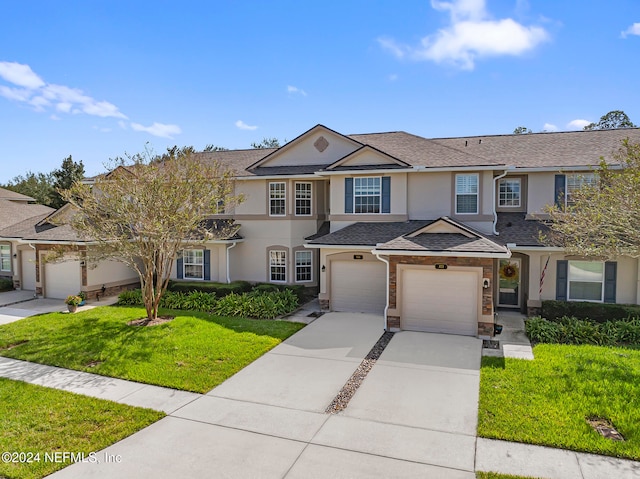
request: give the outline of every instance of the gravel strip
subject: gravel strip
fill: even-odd
[[[387,331],[383,334],[364,359],[327,408],[324,413],[334,414],[344,410],[355,393],[392,338],[395,333]]]

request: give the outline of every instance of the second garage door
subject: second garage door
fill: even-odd
[[[360,312],[382,314],[386,303],[386,266],[383,262],[373,261],[331,261],[331,309],[335,311]]]
[[[77,294],[81,288],[81,268],[78,260],[71,260],[55,263],[45,263],[45,275],[44,296],[49,298],[64,299],[68,296]]]
[[[446,333],[477,336],[478,288],[478,273],[471,271],[404,269],[402,273],[402,292],[401,329],[407,330]]]

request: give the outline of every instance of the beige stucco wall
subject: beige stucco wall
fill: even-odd
[[[226,248],[228,245],[220,243],[207,243],[199,245],[194,245],[193,248],[200,249],[206,249],[210,250],[210,281],[215,282],[226,282]],[[174,261],[170,275],[170,279],[177,279],[177,261]]]
[[[100,262],[95,268],[87,267],[87,289],[91,290],[104,285],[108,286],[112,284],[119,284],[124,282],[128,283],[139,279],[137,273],[126,265],[122,263],[112,260],[106,260]]]
[[[398,164],[384,155],[371,150],[364,150],[356,153],[346,161],[339,166],[343,166],[372,165],[388,165],[390,164],[395,166]]]
[[[255,215],[267,215],[267,180],[238,180],[236,183],[236,195],[244,194],[244,201],[235,207],[235,215],[244,215],[248,214]]]
[[[451,172],[437,172],[435,173],[413,173],[408,175],[407,189],[409,218],[417,220],[428,220],[451,215],[451,198],[453,194],[452,187],[451,176]]]
[[[542,172],[540,173],[529,173],[527,180],[528,191],[527,196],[527,211],[529,214],[536,213],[542,213],[544,209],[545,205],[552,205],[554,202],[555,180],[555,172]]]
[[[341,136],[324,129],[321,129],[308,136],[298,143],[289,145],[282,150],[270,160],[262,166],[266,167],[271,166],[307,165],[330,164],[356,150],[359,146]],[[329,143],[326,149],[321,152],[313,145],[322,135]]]

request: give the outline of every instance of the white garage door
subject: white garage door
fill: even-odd
[[[401,329],[407,330],[446,333],[477,336],[478,290],[478,273],[466,271],[436,270],[405,269],[402,273],[402,292]]]
[[[35,272],[35,250],[24,250],[20,252],[21,256],[21,290],[35,290],[36,277]]]
[[[382,314],[386,303],[386,264],[376,261],[356,261],[331,261],[331,310],[336,311],[361,312]]]
[[[74,260],[44,264],[45,275],[44,296],[49,298],[64,299],[69,295],[76,294],[81,290],[81,268],[78,260]]]

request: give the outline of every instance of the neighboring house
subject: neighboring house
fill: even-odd
[[[20,244],[11,237],[6,237],[1,232],[6,229],[22,223],[30,223],[34,224],[55,210],[44,205],[34,204],[35,199],[0,187],[0,277],[12,280],[15,287],[35,291],[35,249],[26,244]]]
[[[9,214],[9,206],[0,199],[0,216],[3,225],[0,231],[0,249],[6,245],[12,258],[11,269],[8,276],[12,278],[16,289],[29,290],[40,296],[49,298],[64,299],[69,295],[84,291],[89,298],[107,295],[112,295],[139,283],[136,273],[121,263],[113,261],[104,261],[93,267],[83,260],[84,254],[90,244],[80,239],[69,226],[59,226],[51,222],[56,215],[64,214],[67,207],[63,207],[57,211],[45,206],[32,204],[13,205]],[[64,257],[51,260],[54,248],[64,250]],[[13,218],[10,225],[6,224],[9,217]],[[17,213],[23,213],[21,218]],[[4,268],[4,255],[2,259]]]
[[[485,336],[492,335],[496,307],[514,308],[526,312],[538,311],[544,299],[639,303],[638,260],[624,257],[609,263],[566,257],[560,249],[542,246],[537,238],[544,226],[532,217],[542,218],[544,205],[571,200],[571,191],[592,178],[591,165],[598,165],[601,155],[610,161],[625,137],[640,142],[640,129],[633,129],[429,139],[402,132],[344,135],[319,124],[279,149],[209,152],[198,154],[199,161],[217,161],[237,171],[237,193],[243,193],[247,200],[233,210],[214,215],[210,219],[233,219],[241,225],[239,236],[187,249],[171,274],[173,278],[208,281],[242,280],[317,286],[323,310],[370,312],[385,316],[385,328],[443,332]]]

